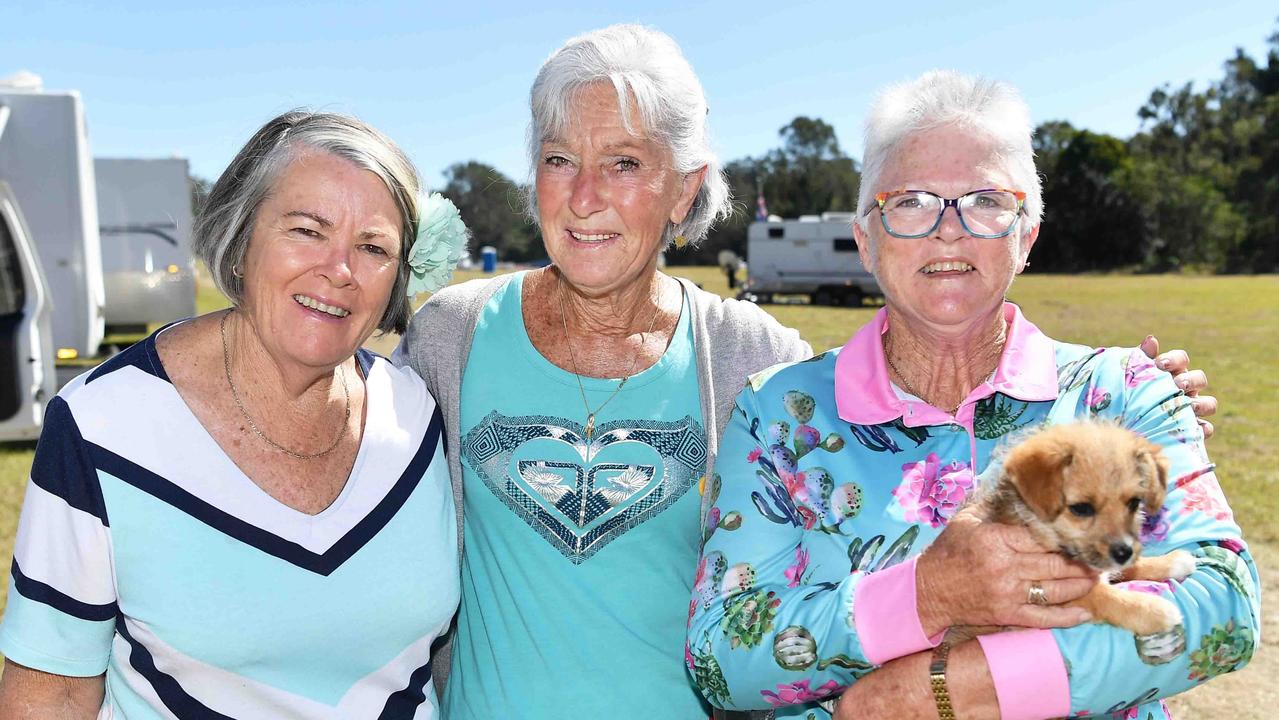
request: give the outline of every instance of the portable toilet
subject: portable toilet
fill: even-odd
[[[483,272],[488,273],[492,273],[496,271],[497,257],[497,250],[492,246],[485,246],[481,249],[482,267]]]

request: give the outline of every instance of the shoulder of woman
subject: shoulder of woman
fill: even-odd
[[[802,339],[797,331],[783,325],[753,302],[725,298],[699,288],[690,281],[681,280],[690,295],[693,312],[706,327],[713,340],[731,340],[737,342],[754,340],[780,347],[792,347],[796,349],[802,346],[804,356],[811,355],[811,349]]]
[[[505,275],[492,278],[483,278],[471,280],[446,287],[433,294],[415,313],[409,324],[408,337],[425,332],[437,333],[439,328],[461,327],[473,322],[482,307],[495,292],[511,280],[512,276]]]

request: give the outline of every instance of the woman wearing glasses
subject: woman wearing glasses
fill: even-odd
[[[718,707],[775,710],[778,717],[827,718],[1046,718],[1137,709],[1137,718],[1167,718],[1159,699],[1245,664],[1255,645],[1258,617],[1256,572],[1209,464],[1189,398],[1138,349],[1097,349],[1058,342],[1043,335],[1005,296],[1039,235],[1042,207],[1027,107],[1011,86],[938,71],[890,90],[879,99],[868,122],[857,235],[860,254],[885,291],[886,306],[841,349],[755,376],[739,396],[707,489],[706,535],[692,601],[686,660],[703,694]],[[982,523],[961,508],[1000,441],[1046,420],[1100,415],[1158,442],[1171,464],[1165,506],[1149,509],[1142,540],[1151,555],[1183,548],[1197,556],[1197,568],[1181,582],[1134,584],[1133,590],[1159,594],[1176,604],[1183,620],[1170,631],[1142,637],[1089,621],[1083,610],[1060,605],[1089,591],[1096,578],[1055,554],[1040,552],[1026,529]],[[954,625],[1022,626],[1035,629],[995,634],[947,647],[943,631]]]

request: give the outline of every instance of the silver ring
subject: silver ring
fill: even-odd
[[[1033,582],[1029,588],[1027,596],[1027,604],[1043,606],[1049,604],[1048,598],[1044,589],[1038,582]]]

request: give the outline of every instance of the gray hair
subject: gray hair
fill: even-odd
[[[614,25],[572,38],[543,63],[530,92],[531,119],[527,137],[530,173],[525,209],[535,223],[538,217],[535,176],[544,142],[567,134],[576,92],[595,83],[609,83],[614,88],[625,129],[635,132],[629,125],[629,104],[632,100],[648,136],[670,150],[676,170],[684,175],[705,167],[706,173],[700,189],[685,219],[677,225],[668,225],[662,238],[668,243],[681,234],[691,243],[699,242],[716,222],[731,214],[730,191],[720,163],[710,145],[707,119],[708,105],[700,82],[675,40],[660,31],[637,25]]]
[[[970,76],[947,70],[933,70],[916,79],[891,86],[882,92],[872,105],[866,124],[862,173],[857,212],[858,220],[866,230],[866,213],[874,204],[879,178],[897,149],[909,135],[941,127],[958,126],[986,136],[991,140],[1018,190],[1027,193],[1024,207],[1030,227],[1041,223],[1043,209],[1041,181],[1035,166],[1032,142],[1033,127],[1028,107],[1017,89],[1008,83]]]
[[[196,255],[206,264],[218,289],[238,308],[243,300],[242,268],[259,207],[272,191],[281,173],[301,152],[310,149],[332,154],[378,176],[391,194],[401,217],[401,252],[396,280],[386,309],[376,329],[404,334],[412,310],[406,290],[409,276],[408,253],[417,231],[419,208],[419,177],[411,161],[393,141],[364,122],[346,115],[295,110],[276,117],[260,128],[237,154],[214,185],[194,225],[192,244]]]

